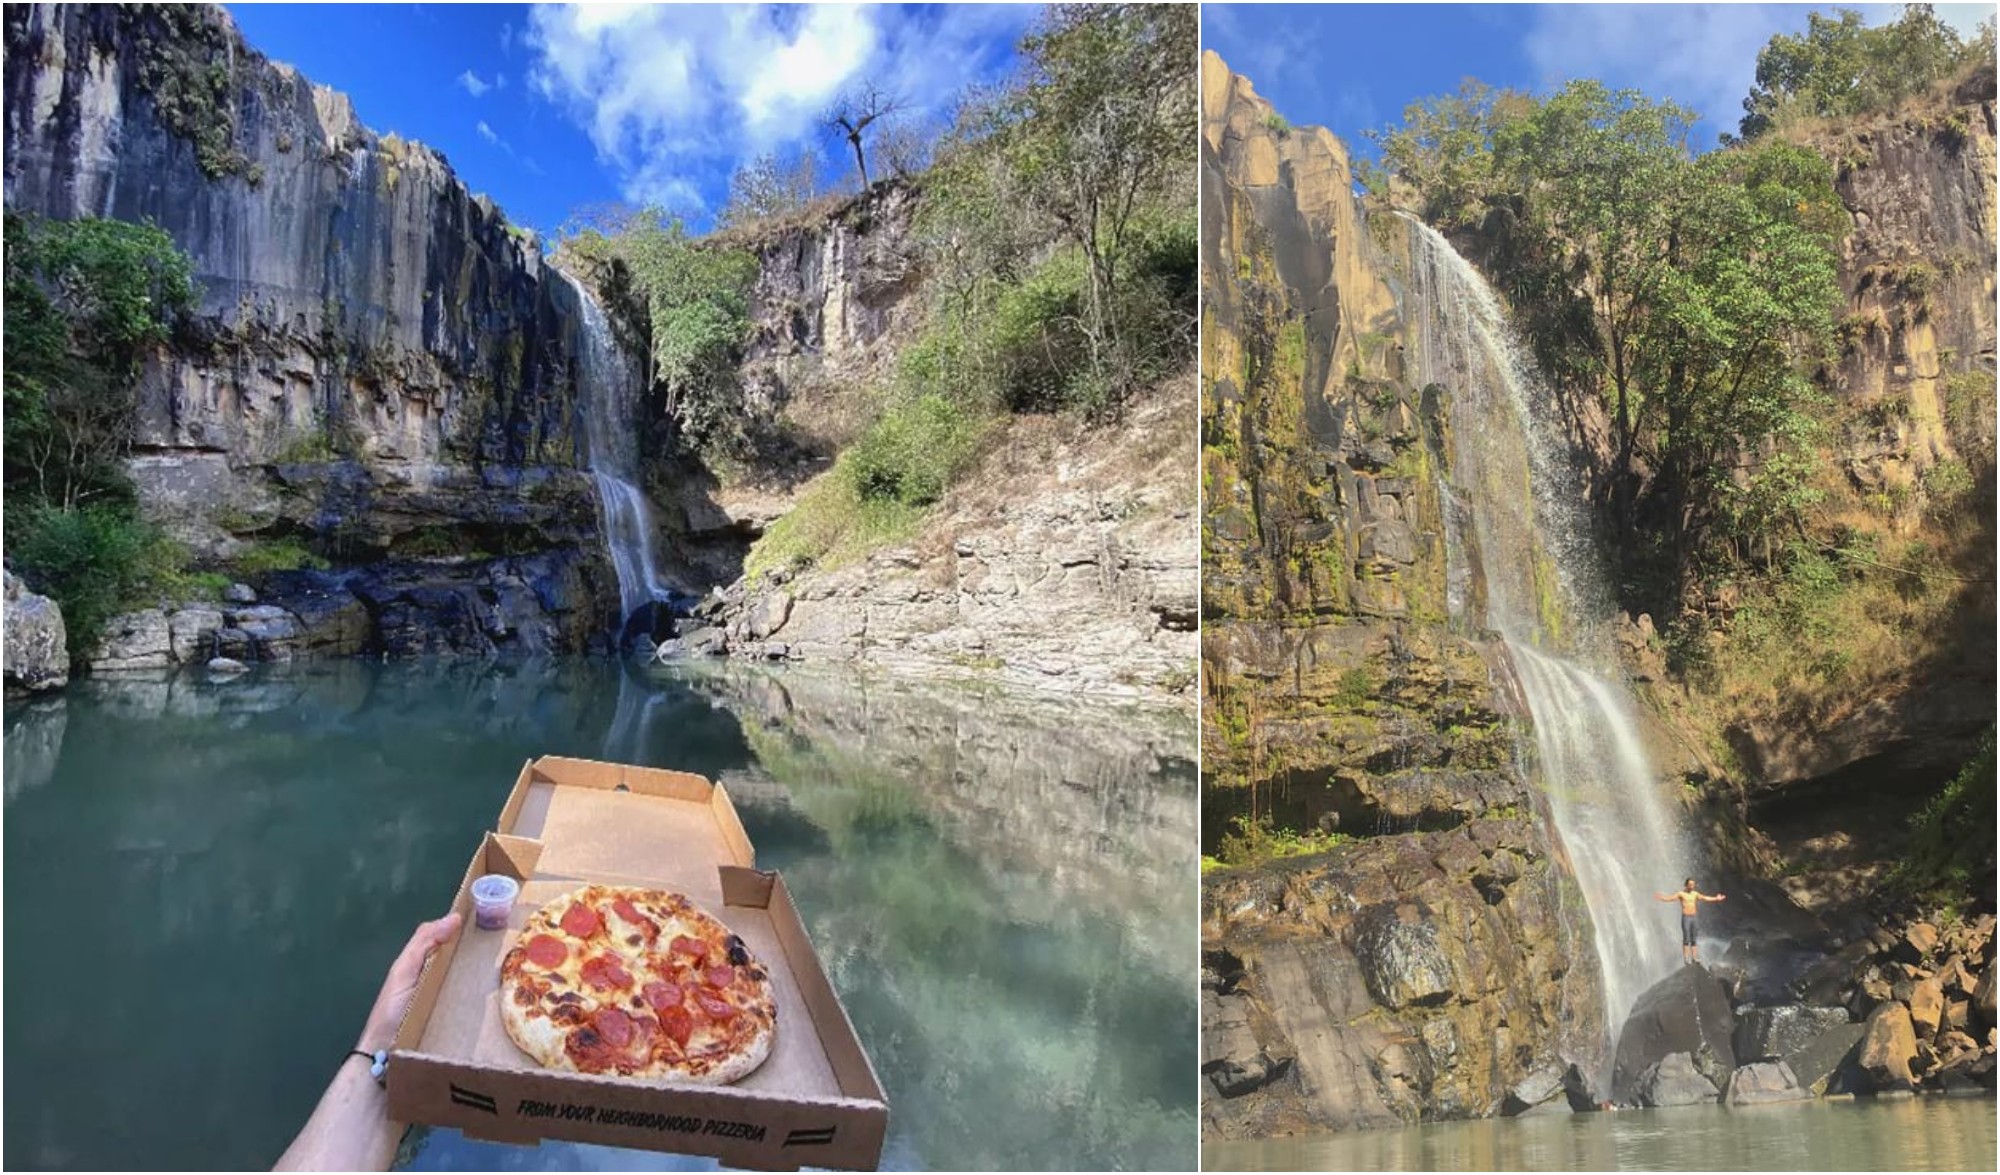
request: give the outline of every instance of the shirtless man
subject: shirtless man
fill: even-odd
[[[1725,900],[1724,894],[1708,895],[1700,893],[1693,878],[1687,878],[1683,890],[1670,895],[1656,893],[1656,899],[1663,901],[1679,901],[1681,909],[1682,947],[1684,964],[1698,963],[1696,941],[1697,911],[1699,902],[1719,902]]]

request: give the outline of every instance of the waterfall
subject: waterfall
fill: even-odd
[[[1442,487],[1453,583],[1468,583],[1449,598],[1453,622],[1465,630],[1491,632],[1505,645],[1534,726],[1534,758],[1555,826],[1590,911],[1606,1003],[1606,1025],[1612,1044],[1639,994],[1680,964],[1674,911],[1652,896],[1679,888],[1693,859],[1643,743],[1634,701],[1609,649],[1602,622],[1609,614],[1578,475],[1541,391],[1535,365],[1510,327],[1501,301],[1479,273],[1435,230],[1409,216],[1418,378],[1446,389],[1451,483]]]
[[[665,598],[670,589],[656,570],[650,510],[637,484],[639,476],[637,411],[644,379],[612,334],[608,320],[587,287],[564,274],[562,278],[574,288],[583,314],[583,347],[578,369],[579,397],[592,475],[600,502],[606,548],[614,566],[620,593],[619,627],[641,606]]]

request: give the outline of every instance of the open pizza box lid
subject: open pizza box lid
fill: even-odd
[[[698,775],[545,756],[524,766],[500,816],[468,866],[452,908],[464,915],[461,931],[431,958],[399,1032],[387,1072],[390,1115],[395,1121],[453,1127],[475,1138],[530,1145],[546,1138],[716,1157],[729,1165],[778,1170],[809,1166],[872,1170],[879,1162],[889,1115],[883,1091],[778,874],[755,870],[752,848],[725,790]],[[499,1016],[499,963],[528,918],[547,901],[588,883],[643,885],[680,891],[740,935],[769,970],[779,1015],[771,1055],[755,1072],[733,1085],[709,1086],[546,1070],[514,1045]],[[470,884],[483,873],[503,873],[522,882],[507,930],[479,930],[472,915]]]

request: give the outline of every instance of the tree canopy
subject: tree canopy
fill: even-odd
[[[1978,63],[1992,64],[1995,50],[1993,21],[1990,17],[1968,41],[1937,17],[1931,4],[1908,4],[1898,21],[1867,27],[1860,12],[1841,8],[1831,16],[1811,12],[1805,33],[1774,36],[1758,55],[1755,85],[1742,104],[1745,112],[1738,129],[1746,141],[1804,119],[1840,117],[1884,109]]]

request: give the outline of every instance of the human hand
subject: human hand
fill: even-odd
[[[448,941],[458,929],[463,917],[454,911],[441,918],[420,924],[389,969],[356,1047],[370,1054],[389,1048],[412,999],[427,958],[432,950]]]

